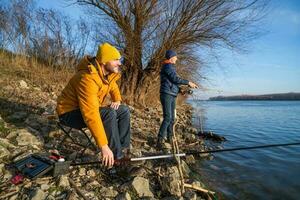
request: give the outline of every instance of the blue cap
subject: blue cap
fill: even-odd
[[[177,56],[176,52],[172,50],[167,50],[165,56],[166,59],[169,59],[175,56]]]

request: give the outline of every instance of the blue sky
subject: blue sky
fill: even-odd
[[[249,43],[249,52],[246,54],[238,54],[227,50],[221,50],[220,66],[215,66],[214,70],[207,73],[210,80],[205,85],[210,90],[203,93],[201,92],[200,96],[205,97],[219,95],[255,94],[294,92],[300,92],[300,1],[294,0],[290,0],[282,1],[271,1],[269,13],[263,22],[263,28],[268,32],[261,37]]]
[[[300,92],[300,1],[296,0],[274,0],[270,2],[270,10],[268,15],[263,21],[263,29],[268,32],[259,38],[249,42],[249,52],[246,54],[240,54],[223,49],[218,50],[220,56],[218,64],[212,61],[209,65],[212,69],[206,72],[210,80],[203,83],[207,89],[205,92],[201,91],[196,93],[202,98],[206,98],[210,96],[221,95],[254,94],[279,93],[288,92]],[[40,0],[37,5],[47,8],[54,8],[59,10],[76,18],[83,14],[82,8],[75,6],[70,6],[62,0]]]

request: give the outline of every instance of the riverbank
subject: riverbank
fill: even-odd
[[[92,199],[209,199],[206,194],[189,188],[182,196],[180,192],[180,176],[174,160],[155,160],[142,163],[128,165],[125,175],[112,178],[106,175],[101,166],[90,166],[72,167],[64,175],[57,177],[46,176],[35,180],[27,179],[19,185],[8,184],[14,174],[6,168],[6,164],[19,159],[33,153],[46,152],[54,149],[57,142],[63,135],[56,125],[55,111],[56,101],[58,91],[46,85],[36,85],[29,79],[12,76],[5,76],[3,73],[0,77],[1,88],[0,109],[0,158],[1,162],[0,169],[1,183],[0,196],[6,199],[66,199],[68,195],[72,200],[81,198],[70,183],[69,177],[87,198]],[[133,156],[137,157],[151,153],[156,153],[155,144],[157,134],[162,118],[162,112],[160,107],[134,107],[129,105],[131,115],[132,139],[131,143]],[[206,150],[202,140],[193,135],[198,132],[192,125],[192,107],[188,105],[182,105],[177,108],[178,121],[176,131],[181,151],[194,149],[199,150]],[[195,163],[196,158],[190,156],[183,159],[185,182],[195,186],[205,188],[204,184],[193,179],[192,167]],[[95,157],[94,151],[88,151],[87,156]]]

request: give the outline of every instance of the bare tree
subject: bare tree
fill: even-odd
[[[8,24],[7,18],[8,14],[6,10],[3,6],[0,6],[0,48],[3,49],[7,47],[9,39],[8,38],[6,32],[7,32]]]
[[[57,11],[49,9],[40,9],[36,11],[35,20],[35,24],[32,29],[32,35],[30,38],[31,43],[31,47],[27,53],[38,58],[45,63],[50,66],[74,66],[75,64],[85,53],[91,30],[89,26],[85,21],[81,19],[75,22],[69,17],[62,14]]]
[[[32,11],[35,6],[33,0],[11,0],[6,6],[2,5],[0,9],[1,15],[1,25],[0,29],[1,33],[1,36],[4,40],[2,45],[9,46],[14,52],[24,53],[26,48],[28,48],[28,42],[29,32],[32,16]]]
[[[90,35],[91,29],[90,25],[84,19],[75,20],[63,14],[56,10],[36,8],[34,0],[14,0],[12,1],[7,1],[6,5],[0,5],[0,39],[1,43],[0,47],[8,49],[16,53],[25,55],[28,57],[33,57],[45,64],[52,67],[67,67],[74,66],[77,61],[86,53],[86,49],[90,40]]]
[[[217,48],[221,46],[238,49],[244,41],[253,37],[256,33],[252,26],[263,16],[264,10],[266,4],[264,0],[248,0],[244,1],[234,0],[73,0],[74,3],[88,7],[90,16],[92,12],[96,16],[95,25],[98,29],[96,38],[100,41],[107,41],[121,48],[125,57],[125,69],[122,77],[124,81],[121,87],[123,93],[130,97],[134,97],[134,101],[143,102],[154,83],[158,81],[159,73],[165,50],[170,49],[176,50],[181,56],[182,63],[187,70],[192,66],[200,66],[198,62],[202,60],[197,55],[197,49],[207,45],[210,48]]]

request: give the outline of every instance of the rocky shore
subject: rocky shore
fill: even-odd
[[[57,94],[53,92],[48,92],[23,80],[13,82],[1,79],[0,118],[0,199],[31,199],[36,200],[49,199],[82,199],[82,195],[88,199],[116,199],[120,200],[143,199],[210,199],[211,195],[192,189],[186,189],[183,195],[180,190],[180,178],[175,159],[154,160],[136,163],[129,163],[125,168],[125,172],[112,177],[106,173],[102,166],[96,165],[71,167],[65,174],[57,177],[45,176],[34,180],[26,179],[18,185],[11,184],[10,180],[14,175],[12,171],[8,169],[7,164],[33,153],[44,152],[57,148],[56,144],[62,138],[63,132],[56,126],[55,110]],[[131,113],[131,125],[132,131],[131,150],[132,156],[137,157],[144,155],[159,153],[155,148],[155,141],[162,118],[162,112],[160,106],[153,108],[139,108],[129,105]],[[188,105],[177,106],[177,121],[176,132],[180,149],[182,152],[193,149],[198,150],[206,150],[204,142],[195,136],[197,129],[192,127],[191,121],[192,117],[192,108]],[[193,167],[197,159],[211,156],[201,154],[201,156],[189,156],[182,159],[185,182],[192,186],[205,188],[205,185],[198,180],[193,179]],[[91,150],[86,152],[87,157],[96,157],[95,152]]]

